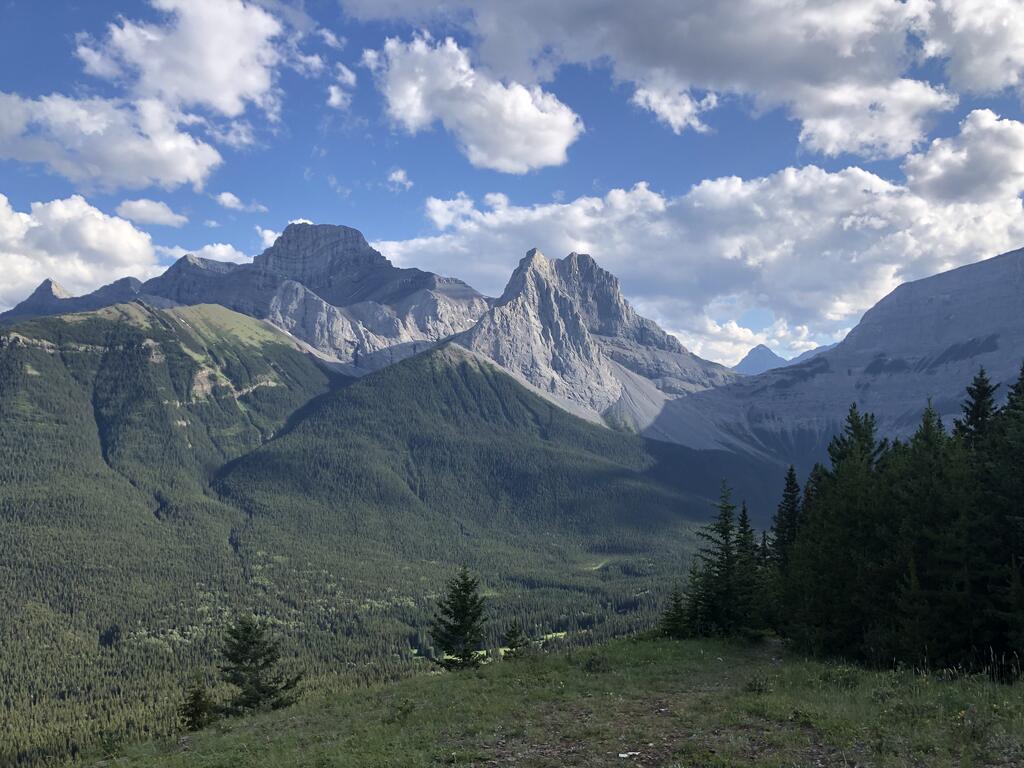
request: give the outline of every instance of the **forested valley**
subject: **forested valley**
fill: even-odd
[[[429,629],[443,585],[459,565],[477,575],[489,615],[478,647],[497,650],[516,626],[531,647],[578,646],[661,628],[669,636],[779,637],[801,652],[875,665],[980,670],[1006,682],[1018,675],[1022,625],[1022,478],[1024,459],[1024,382],[1002,396],[981,373],[969,389],[963,418],[948,430],[928,408],[913,439],[891,443],[878,438],[872,417],[854,408],[829,450],[830,462],[805,477],[732,454],[691,450],[609,430],[576,419],[458,347],[440,347],[355,382],[325,371],[280,333],[253,319],[210,305],[162,311],[129,304],[90,314],[25,322],[3,337],[0,360],[0,575],[7,587],[0,593],[0,677],[4,690],[0,764],[46,764],[116,753],[125,744],[179,733],[182,704],[196,685],[214,684],[225,632],[251,614],[277,639],[282,680],[302,675],[293,694],[299,698],[414,676],[444,657]],[[785,486],[773,524],[746,509],[770,505]],[[714,505],[723,478],[734,486],[735,494]]]
[[[6,333],[0,353],[0,606],[0,678],[3,688],[0,764],[35,764],[115,749],[121,743],[176,733],[183,691],[198,676],[208,675],[225,631],[241,614],[256,613],[282,638],[282,666],[304,672],[303,692],[401,678],[424,668],[435,651],[426,630],[436,596],[453,569],[464,564],[481,576],[493,608],[550,645],[590,642],[638,631],[657,621],[663,584],[680,568],[720,477],[739,474],[770,486],[778,481],[744,460],[657,443],[585,423],[527,391],[507,376],[452,347],[419,356],[355,383],[324,371],[279,331],[215,305],[157,311],[135,303],[82,315],[26,321]],[[494,624],[485,641],[496,646],[503,630]]]

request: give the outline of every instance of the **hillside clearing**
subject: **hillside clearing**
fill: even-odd
[[[536,653],[524,659],[491,664],[473,674],[427,674],[394,684],[310,699],[288,710],[246,720],[231,721],[171,743],[140,745],[98,764],[117,767],[184,766],[209,768],[290,766],[383,768],[387,766],[676,766],[1015,766],[1024,761],[1024,698],[1019,687],[1000,686],[978,678],[946,680],[905,671],[881,672],[794,658],[773,643],[750,647],[707,641],[618,641],[585,650],[554,654]]]

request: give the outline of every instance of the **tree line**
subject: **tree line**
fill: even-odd
[[[1001,408],[997,404],[997,388],[982,368],[967,388],[961,416],[948,431],[930,402],[913,437],[904,441],[879,439],[874,416],[850,406],[843,431],[829,443],[829,464],[815,466],[801,488],[792,466],[786,475],[784,491],[769,531],[757,537],[743,504],[738,511],[725,484],[713,520],[700,531],[701,544],[685,591],[675,590],[662,616],[661,632],[674,637],[779,634],[804,651],[883,665],[902,663],[923,667],[985,670],[997,678],[1019,677],[1024,646],[1024,367]]]

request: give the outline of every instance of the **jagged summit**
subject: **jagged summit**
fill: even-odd
[[[587,328],[587,324],[572,296],[565,291],[554,266],[537,248],[528,251],[512,275],[500,299],[472,328],[456,338],[457,342],[474,352],[489,358],[518,377],[559,400],[598,413],[604,411],[620,397],[621,385]]]
[[[562,259],[551,261],[536,247],[527,252],[512,275],[501,297],[474,327],[457,338],[458,343],[490,359],[552,397],[597,416],[616,408],[616,420],[636,428],[649,420],[645,412],[656,410],[665,398],[727,382],[734,376],[722,367],[691,355],[678,341],[652,321],[638,315],[622,295],[618,280],[587,254],[572,253]]]
[[[687,353],[685,347],[673,336],[667,333],[651,320],[639,316],[623,296],[618,278],[598,265],[590,255],[574,252],[555,263],[555,268],[566,291],[575,298],[592,333],[616,338],[675,353]]]

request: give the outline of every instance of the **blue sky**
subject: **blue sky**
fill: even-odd
[[[1024,245],[1024,127],[1020,96],[1024,76],[1024,9],[1019,1],[743,0],[730,5],[653,0],[632,4],[568,0],[562,4],[399,0],[98,0],[50,3],[0,0],[0,229],[1,307],[13,304],[49,275],[77,294],[129,273],[146,278],[188,250],[231,260],[252,257],[292,219],[354,225],[395,261],[462,277],[486,293],[496,295],[521,255],[536,244],[553,258],[584,249],[619,276],[630,300],[702,355],[732,363],[756,342],[789,356],[842,335],[870,305],[898,283]]]

